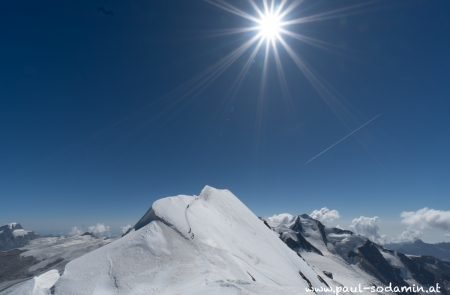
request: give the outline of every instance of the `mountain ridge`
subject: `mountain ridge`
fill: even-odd
[[[340,281],[339,274],[346,272],[346,265],[337,262],[336,256],[341,259],[361,273],[365,273],[378,280],[378,284],[388,285],[391,283],[397,286],[410,286],[415,285],[432,286],[438,284],[442,285],[442,294],[450,294],[450,263],[431,257],[417,257],[409,256],[397,251],[390,250],[381,245],[375,243],[363,236],[356,234],[351,231],[337,228],[327,228],[321,222],[306,215],[295,216],[288,214],[279,214],[265,220],[287,245],[305,259],[309,263],[320,267],[323,272],[338,273],[333,277]],[[329,269],[334,267],[334,272]]]
[[[388,249],[348,230],[327,227],[308,215],[281,214],[266,218],[259,218],[228,190],[220,190],[206,186],[198,196],[178,195],[157,200],[125,235],[118,239],[69,262],[61,272],[50,271],[16,286],[1,295],[31,295],[46,295],[149,294],[185,294],[189,295],[220,294],[302,294],[308,289],[317,288],[325,291],[319,294],[332,294],[336,288],[361,286],[368,287],[382,287],[392,283],[398,286],[410,286],[414,284],[429,286],[436,283],[443,285],[443,295],[449,295],[450,264],[430,257],[413,257]],[[382,294],[392,294],[388,290]],[[362,294],[371,294],[368,290]],[[88,235],[83,238],[94,238]]]
[[[136,294],[138,284],[139,291],[148,294],[177,294],[183,290],[183,294],[273,294],[286,291],[290,295],[306,289],[310,284],[314,286],[324,286],[317,273],[294,253],[243,204],[229,191],[205,187],[199,196],[180,196],[164,198],[154,202],[152,206],[136,224],[135,229],[117,241],[73,261],[67,265],[65,272],[55,286],[55,294],[94,294],[95,290],[125,294]],[[92,279],[83,274],[93,272],[98,273],[97,278]]]
[[[412,255],[425,256],[432,256],[441,260],[450,261],[450,242],[431,243],[427,243],[419,239],[417,239],[414,241],[399,243],[390,243],[385,245],[387,248],[408,254]]]

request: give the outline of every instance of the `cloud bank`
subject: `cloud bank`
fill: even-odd
[[[100,236],[105,235],[105,234],[110,232],[110,227],[106,225],[99,223],[96,224],[88,227],[88,231],[91,233],[95,235],[99,235]]]
[[[121,233],[124,234],[128,232],[128,230],[129,230],[133,227],[130,225],[124,225],[126,226],[122,226],[121,229]]]
[[[80,235],[84,232],[81,229],[76,226],[74,226],[69,233],[70,236],[72,236]]]
[[[378,216],[370,217],[360,216],[360,217],[353,219],[350,226],[354,232],[360,235],[364,236],[377,243],[384,243],[386,239],[385,240],[385,236],[379,233],[379,228],[378,224],[379,218]]]
[[[87,229],[78,227],[79,226],[74,226],[69,233],[70,236],[82,235],[83,233],[87,232],[92,234],[96,236],[106,236],[110,234],[110,226],[104,224],[98,223],[94,225],[92,225],[87,227]]]
[[[401,233],[397,239],[393,239],[392,243],[393,242],[401,243],[406,242],[413,242],[417,240],[422,236],[423,232],[421,231],[410,228],[407,228],[406,230]]]
[[[445,231],[450,231],[450,211],[446,211],[431,209],[426,207],[415,211],[406,211],[401,213],[402,223],[406,225],[411,228],[422,230],[429,228],[433,229],[437,229]]]
[[[322,208],[318,210],[315,210],[311,212],[310,217],[311,217],[322,222],[323,223],[328,224],[326,223],[331,223],[334,221],[339,219],[340,217],[340,215],[338,211],[336,210],[331,210],[325,207]]]

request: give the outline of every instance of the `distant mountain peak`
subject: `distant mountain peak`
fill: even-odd
[[[450,294],[449,275],[443,275],[450,272],[450,264],[431,257],[409,256],[387,249],[363,236],[355,234],[351,231],[337,228],[328,228],[319,221],[305,214],[289,218],[295,222],[279,222],[284,219],[278,216],[266,218],[267,222],[286,244],[300,256],[304,258],[308,263],[317,267],[324,273],[332,274],[334,279],[342,280],[344,275],[358,277],[363,283],[368,275],[379,281],[376,284],[387,285],[392,282],[395,286],[404,286],[412,283],[416,283],[428,286],[438,282],[446,289],[441,293]],[[420,240],[409,244],[420,248],[427,244]],[[349,264],[357,272],[348,271]],[[370,280],[365,282],[370,283]]]
[[[32,231],[24,229],[21,224],[16,222],[13,222],[5,225],[0,226],[0,251],[12,249],[22,247],[28,243],[31,240],[38,236]]]
[[[13,223],[9,223],[8,226],[11,230],[16,229],[23,229],[23,228],[20,224],[16,222],[11,222]]]
[[[20,223],[14,222],[13,222],[0,226],[0,231],[3,230],[9,230],[11,231],[17,229],[23,229],[22,225]]]
[[[385,245],[387,248],[401,252],[406,254],[420,256],[432,256],[445,261],[450,261],[450,243],[440,242],[442,243],[428,243],[420,239],[415,239],[417,240],[407,242],[397,243],[393,243]]]

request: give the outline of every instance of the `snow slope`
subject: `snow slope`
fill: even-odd
[[[36,239],[32,241],[27,245],[20,249],[25,251],[20,255],[23,257],[32,257],[37,260],[36,264],[32,265],[29,269],[30,272],[45,268],[46,265],[52,265],[54,269],[55,267],[62,271],[65,264],[74,259],[103,246],[111,242],[113,240],[100,238],[90,235],[74,235],[76,236],[60,237],[45,237]]]
[[[298,249],[299,253],[305,260],[309,264],[317,271],[321,273],[326,273],[332,275],[335,283],[342,286],[353,287],[361,284],[364,288],[374,284],[379,285],[383,285],[373,277],[342,259],[333,249],[329,250],[328,247],[332,247],[332,244],[325,244],[320,230],[315,220],[283,213],[284,214],[275,215],[266,219],[266,221],[275,231],[279,233],[282,239],[285,240],[289,238],[298,243],[300,238],[304,237],[308,243],[315,249],[307,252],[303,247]],[[361,294],[371,294],[367,290]],[[301,231],[301,236],[297,235]]]
[[[307,286],[324,287],[324,280],[302,259],[279,239],[277,234],[272,231],[229,191],[206,187],[198,197],[185,196],[169,197],[155,202],[152,207],[136,225],[134,230],[119,240],[87,254],[69,263],[55,287],[55,295],[86,295],[125,294],[130,295],[175,294],[304,294]]]
[[[407,286],[420,285],[425,287],[434,286],[438,284],[442,287],[441,294],[450,294],[450,264],[433,258],[421,257],[412,258],[400,253],[388,250],[365,237],[354,233],[350,231],[337,228],[327,228],[319,221],[314,219],[307,215],[294,216],[287,214],[279,214],[266,219],[266,223],[274,230],[287,245],[305,259],[313,268],[330,276],[335,282],[344,286],[353,286],[361,284],[362,288],[372,286],[386,286],[390,284],[397,286]],[[365,294],[369,294],[370,290],[365,290]]]
[[[2,291],[13,287],[10,286],[18,285],[25,280],[41,274],[51,269],[55,269],[62,272],[66,264],[70,261],[107,244],[111,242],[111,239],[98,238],[91,235],[78,235],[67,237],[39,237],[28,242],[25,247],[5,252],[0,252],[0,295]]]
[[[39,276],[34,277],[33,279],[26,282],[18,288],[10,291],[7,291],[3,294],[8,295],[49,295],[51,294],[50,290],[54,285],[60,276],[58,270],[51,270]]]

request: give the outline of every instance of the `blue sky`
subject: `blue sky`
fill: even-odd
[[[333,50],[323,50],[294,41],[288,41],[315,72],[336,91],[335,101],[325,103],[286,54],[281,53],[291,99],[284,97],[272,59],[263,98],[259,94],[264,56],[257,54],[240,90],[232,97],[229,89],[247,59],[241,59],[199,93],[191,94],[193,84],[188,81],[244,42],[248,36],[213,36],[214,30],[243,26],[242,19],[226,13],[203,1],[15,1],[3,4],[0,13],[2,44],[0,51],[0,196],[0,222],[20,221],[28,227],[44,232],[64,232],[74,225],[87,225],[98,222],[110,224],[114,227],[135,222],[158,197],[179,194],[197,194],[205,184],[231,190],[260,216],[283,212],[302,213],[326,206],[337,210],[348,220],[358,216],[377,216],[392,223],[400,223],[400,213],[426,207],[449,211],[450,141],[449,131],[450,55],[450,3],[446,0],[394,2],[381,0],[358,14],[296,26],[295,31],[333,44]],[[305,15],[351,6],[355,1],[309,1],[302,4],[295,13]],[[376,120],[311,163],[305,164],[309,159],[377,115]]]

